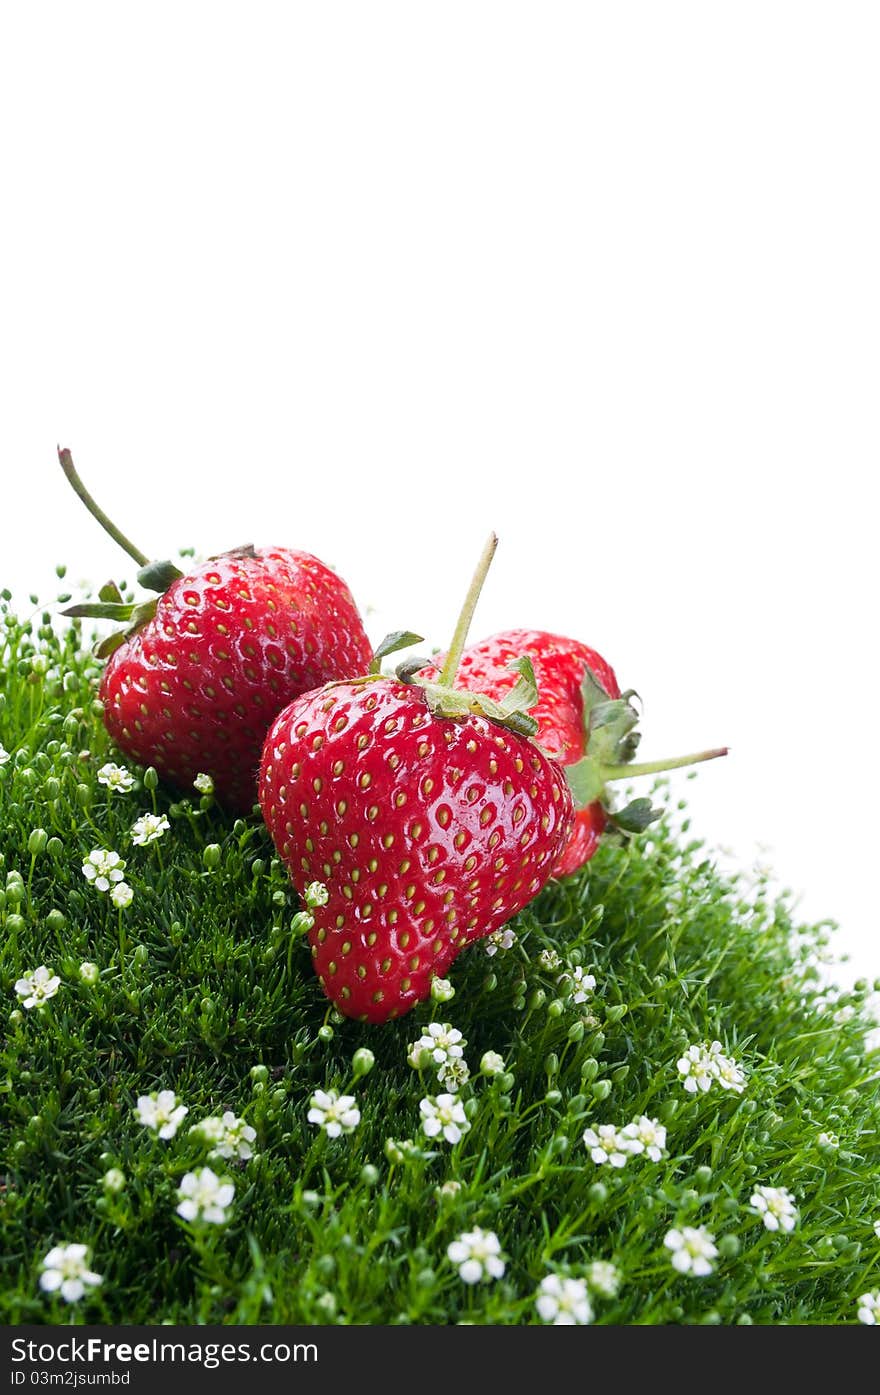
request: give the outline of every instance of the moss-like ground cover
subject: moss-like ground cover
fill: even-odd
[[[17,619],[7,595],[0,616],[0,1136],[0,1318],[4,1322],[195,1323],[524,1324],[542,1321],[535,1297],[546,1275],[574,1278],[597,1323],[856,1324],[880,1306],[879,1059],[866,1045],[871,985],[829,992],[816,969],[835,927],[796,925],[791,905],[760,878],[724,876],[677,806],[637,841],[607,843],[580,876],[548,888],[514,923],[511,947],[474,945],[454,965],[452,1000],[425,1004],[402,1021],[377,1028],[335,1018],[318,988],[305,940],[290,927],[300,908],[258,816],[233,822],[196,790],[182,800],[139,769],[129,790],[113,789],[98,777],[108,760],[126,764],[109,745],[94,699],[100,670],[78,628],[59,629],[54,607]],[[444,1091],[433,1064],[409,1065],[408,1050],[433,1020],[461,1031],[470,1075],[458,1091],[468,1126],[457,1144],[425,1137],[419,1103]],[[182,1177],[206,1165],[236,1189],[219,1222],[188,1222],[177,1213]],[[39,1284],[48,1252],[70,1243],[87,1245],[96,1282],[71,1303]],[[465,1283],[447,1247],[477,1227],[499,1238],[504,1275]],[[623,1154],[624,1166],[596,1160],[583,1133],[645,1119],[662,1146]],[[210,1145],[192,1126],[227,1110],[255,1130],[251,1157],[209,1157]],[[315,1089],[353,1095],[360,1122],[334,1140],[307,1118]],[[119,907],[82,874],[93,849],[118,851],[133,899]],[[189,1111],[169,1138],[140,1120],[138,1098],[169,1089]],[[676,1271],[666,1236],[692,1226],[707,1274]],[[27,979],[42,965],[60,981],[42,1005],[28,1006]],[[167,815],[168,829],[150,843],[133,842],[132,827],[142,814]],[[771,1187],[785,1224],[771,1231],[752,1197]],[[679,1065],[690,1046],[710,1061],[693,1091]],[[503,1071],[479,1072],[487,1051],[503,1057]]]

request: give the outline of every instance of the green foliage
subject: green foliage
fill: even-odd
[[[97,776],[114,758],[94,699],[100,669],[76,625],[58,630],[49,611],[18,621],[6,601],[0,624],[0,806],[0,1130],[0,1321],[434,1324],[536,1322],[535,1289],[548,1272],[584,1277],[592,1260],[612,1261],[622,1276],[616,1297],[592,1293],[596,1323],[856,1323],[859,1295],[880,1287],[877,1054],[868,1048],[869,987],[829,993],[818,969],[834,925],[802,926],[762,879],[725,876],[675,808],[636,840],[607,842],[583,874],[548,889],[515,922],[513,947],[474,945],[454,965],[452,1002],[424,1004],[402,1021],[378,1028],[336,1018],[314,979],[299,905],[258,816],[232,822],[204,795],[175,796],[138,769],[131,790],[111,790]],[[210,1159],[191,1125],[229,1109],[256,1129],[253,1158],[210,1162],[236,1189],[226,1225],[190,1225],[175,1213],[181,1177]],[[432,1018],[462,1031],[472,1076],[460,1089],[470,1127],[457,1145],[424,1137],[419,1101],[443,1091],[431,1065],[409,1066],[406,1054]],[[666,1155],[631,1157],[621,1169],[593,1162],[582,1133],[645,1115],[667,1127]],[[54,1244],[86,1243],[103,1283],[76,1305],[40,1291],[40,1262]],[[503,1278],[467,1286],[446,1254],[449,1243],[476,1225],[498,1234],[507,1263]],[[716,1041],[743,1071],[745,1088],[686,1091],[676,1063],[688,1046]],[[672,1227],[705,1226],[720,1251],[710,1276],[678,1275],[663,1240]],[[362,1118],[354,1131],[333,1141],[306,1119],[314,1089],[354,1094]],[[83,859],[99,847],[120,853],[134,901],[120,910],[82,875]],[[190,1111],[175,1136],[164,1141],[137,1120],[138,1096],[170,1088]],[[759,1185],[788,1188],[800,1213],[792,1233],[767,1231],[749,1200]],[[14,984],[42,964],[62,981],[44,1007],[23,1008]],[[168,815],[169,831],[143,847],[132,842],[131,826],[144,813]],[[597,981],[580,1003],[573,974],[578,965]],[[504,1057],[481,1075],[483,1053]]]

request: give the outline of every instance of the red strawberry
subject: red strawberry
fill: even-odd
[[[464,946],[496,930],[540,892],[570,832],[574,806],[560,768],[526,738],[475,712],[449,718],[434,712],[426,689],[383,678],[367,682],[330,684],[295,700],[276,719],[265,739],[258,792],[264,818],[299,893],[315,880],[327,886],[327,904],[314,907],[310,940],[315,967],[324,991],[342,1013],[376,1023],[400,1015],[429,995],[432,976],[443,975]]]
[[[146,564],[145,557],[114,529],[113,534],[141,565],[138,580],[163,595],[142,605],[126,604],[116,588],[104,588],[101,604],[72,607],[67,613],[130,621],[128,630],[105,641],[99,652],[110,655],[100,686],[106,728],[119,747],[137,762],[153,764],[163,779],[189,790],[197,773],[211,775],[218,800],[232,812],[250,812],[256,799],[258,766],[266,732],[274,716],[295,697],[332,679],[367,673],[373,654],[354,601],[343,580],[311,554],[284,548],[243,548],[209,560],[185,576],[170,564]],[[69,452],[62,451],[61,462],[78,493],[106,526],[106,521],[75,474]]]
[[[580,793],[571,834],[555,863],[552,876],[569,876],[593,856],[610,817],[623,829],[638,830],[657,815],[646,799],[635,800],[627,809],[610,814],[605,803],[605,782],[706,760],[727,752],[716,750],[648,765],[629,765],[638,744],[637,714],[629,702],[632,692],[621,694],[614,672],[599,653],[577,640],[546,632],[522,629],[501,632],[463,650],[454,684],[500,701],[513,689],[518,677],[511,661],[527,656],[531,661],[539,696],[529,713],[537,722],[536,741],[568,770]],[[418,671],[419,681],[436,681],[442,658]]]
[[[588,668],[610,697],[617,700],[621,695],[613,670],[596,651],[573,639],[537,630],[513,629],[496,634],[464,649],[455,682],[456,686],[483,693],[498,700],[511,690],[518,678],[510,663],[526,654],[532,662],[539,698],[530,713],[538,722],[537,741],[561,764],[570,765],[586,755],[587,733],[584,722],[583,682]],[[552,873],[558,877],[572,873],[593,856],[608,821],[601,801],[596,800],[576,812],[570,838],[561,851]],[[418,677],[436,682],[442,658],[420,670]]]

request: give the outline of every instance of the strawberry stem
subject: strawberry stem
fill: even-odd
[[[150,559],[135,546],[112,522],[89,493],[76,470],[70,450],[58,447],[58,457],[62,470],[77,495],[88,510],[104,529],[140,567],[146,566]]]
[[[723,747],[670,759],[650,762],[609,765],[599,765],[599,771],[603,782],[607,782],[657,773],[688,766],[727,755],[729,748]]]
[[[440,687],[452,687],[460,662],[475,609],[498,543],[497,535],[493,532],[489,535],[474,574],[452,638],[438,681]]]

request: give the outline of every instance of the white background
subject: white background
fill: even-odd
[[[690,799],[694,831],[745,868],[761,859],[798,895],[802,918],[839,920],[840,978],[880,974],[875,862],[878,758],[873,732],[878,687],[875,564],[880,298],[880,12],[874,3],[467,3],[90,3],[5,6],[0,34],[0,322],[1,584],[52,596],[56,560],[93,582],[134,573],[67,490],[55,460],[55,443],[69,446],[93,493],[151,556],[192,544],[202,556],[248,541],[303,547],[336,566],[357,594],[372,638],[405,625],[444,645],[484,536],[494,528],[502,541],[471,635],[519,624],[558,630],[590,642],[643,697],[644,758],[729,743],[730,756],[673,785]]]

